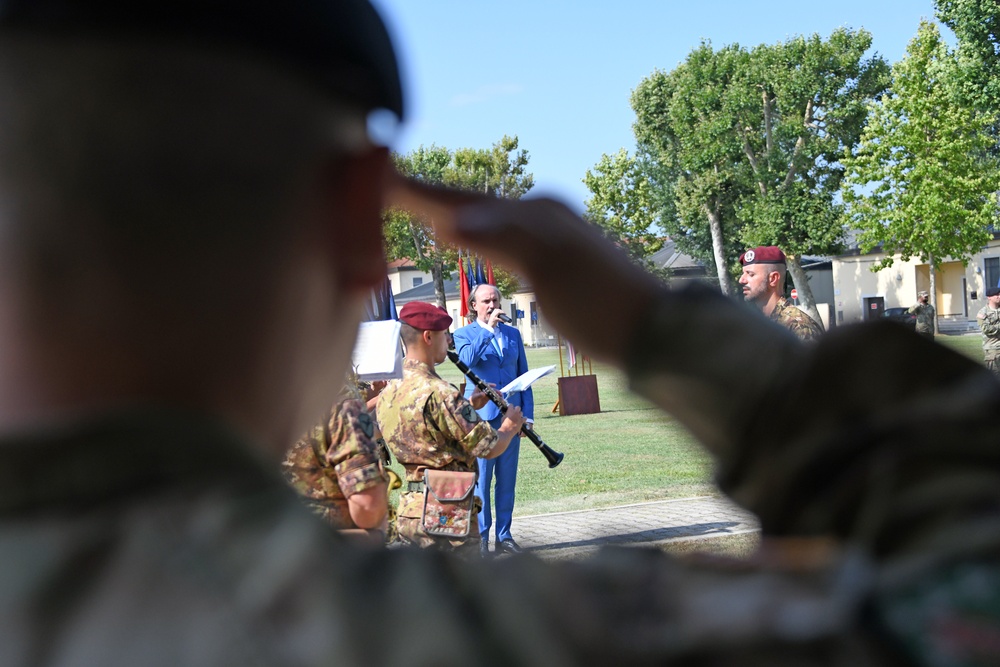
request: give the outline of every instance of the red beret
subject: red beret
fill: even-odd
[[[786,258],[781,249],[776,246],[760,246],[742,253],[739,258],[740,263],[744,266],[757,263],[768,264],[786,264]]]
[[[399,314],[400,321],[419,330],[440,331],[447,330],[453,321],[446,311],[439,306],[424,302],[409,302],[403,306]]]

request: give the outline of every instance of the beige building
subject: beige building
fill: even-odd
[[[881,318],[886,309],[909,306],[915,303],[918,291],[930,290],[930,266],[916,258],[903,262],[897,254],[893,266],[874,272],[870,269],[886,255],[876,252],[865,254],[857,252],[834,258],[832,263],[834,294],[834,306],[838,323],[848,323]],[[971,257],[967,265],[949,258],[943,262],[936,275],[936,301],[940,330],[950,332],[976,330],[975,319],[977,312],[986,304],[984,288],[1000,284],[1000,234],[995,234],[993,239],[978,253]]]
[[[433,281],[430,273],[419,270],[411,259],[402,259],[392,261],[387,264],[387,274],[390,282],[392,294],[395,295]]]

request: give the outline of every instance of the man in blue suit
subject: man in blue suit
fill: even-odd
[[[454,335],[455,346],[460,359],[480,378],[501,388],[528,370],[522,338],[517,329],[502,323],[501,317],[505,317],[500,307],[500,295],[496,287],[486,284],[477,286],[470,298],[470,307],[476,314],[476,321],[457,330]],[[494,504],[496,523],[496,553],[518,553],[522,550],[512,537],[511,529],[520,438],[515,436],[505,452],[495,459],[479,459],[479,475],[476,491],[483,504],[483,510],[479,515],[480,551],[483,556],[489,556],[489,532],[493,518],[490,501],[491,481],[496,478]],[[520,406],[529,428],[533,421],[533,396],[530,388],[525,391],[515,393],[507,398],[509,404]],[[478,411],[480,416],[496,428],[503,418],[498,408],[492,403]],[[474,389],[471,382],[466,384],[466,397],[470,397]]]

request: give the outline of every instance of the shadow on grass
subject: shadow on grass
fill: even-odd
[[[673,526],[611,536],[603,536],[582,540],[576,540],[556,543],[530,548],[526,551],[538,553],[560,549],[594,547],[606,545],[631,545],[645,543],[652,543],[670,539],[697,537],[709,535],[722,536],[731,534],[735,528],[745,529],[746,523],[731,521],[723,521],[679,526]]]

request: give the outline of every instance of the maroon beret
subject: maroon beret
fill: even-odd
[[[739,258],[740,263],[744,266],[757,263],[768,264],[786,264],[786,258],[781,249],[776,246],[759,246],[741,254]]]
[[[447,330],[453,321],[446,311],[439,306],[424,302],[409,302],[403,306],[399,314],[400,321],[419,330],[440,331]]]

